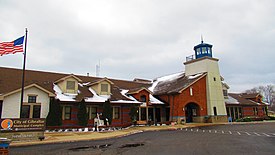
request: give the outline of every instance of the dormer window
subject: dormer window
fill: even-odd
[[[75,81],[67,81],[66,89],[69,90],[75,90]]]
[[[140,95],[140,102],[146,102],[146,95],[142,95],[141,97]]]
[[[101,84],[101,92],[108,92],[108,87],[109,89],[108,85],[109,84]]]

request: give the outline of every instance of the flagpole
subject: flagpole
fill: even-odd
[[[24,94],[24,90],[25,76],[25,69],[26,61],[27,43],[27,35],[28,31],[26,27],[25,38],[25,42],[24,55],[23,53],[24,57],[23,64],[22,76],[22,80],[21,95],[20,110],[20,117],[21,119],[22,111],[23,102]]]

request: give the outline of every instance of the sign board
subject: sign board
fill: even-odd
[[[3,131],[10,131],[14,132],[21,131],[44,131],[45,129],[46,124],[46,120],[42,118],[32,118],[16,119],[10,118],[12,119],[1,119],[0,122],[1,126],[0,130]]]

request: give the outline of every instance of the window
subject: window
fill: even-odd
[[[65,106],[64,109],[64,119],[66,120],[70,120],[71,118],[71,107],[69,106]]]
[[[213,80],[216,81],[216,78],[214,76]]]
[[[113,107],[113,119],[120,119],[120,107]]]
[[[213,107],[214,112],[214,116],[217,116],[217,108],[215,107]]]
[[[33,108],[33,114],[32,118],[40,118],[40,115],[41,111],[40,113],[41,109],[41,105],[34,105]]]
[[[146,102],[146,95],[142,95],[141,97],[140,95],[140,102]]]
[[[206,47],[202,47],[202,54],[205,54],[206,52]]]
[[[30,116],[30,105],[23,105],[21,108],[21,114],[20,118],[29,118]]]
[[[197,55],[201,54],[200,49],[201,48],[197,48]]]
[[[101,91],[104,92],[108,92],[108,84],[101,84]]]
[[[258,108],[257,107],[253,107],[253,109],[254,115],[258,115]]]
[[[191,86],[190,89],[190,96],[193,96],[193,90]]]
[[[223,94],[225,97],[228,96],[228,91],[227,90],[223,90]]]
[[[69,90],[75,90],[75,81],[67,81],[67,84],[66,89]]]
[[[93,118],[97,117],[97,107],[95,107],[89,106],[88,108],[87,106],[88,118],[91,119],[95,119]]]
[[[28,96],[28,103],[36,103],[36,97],[38,96]]]

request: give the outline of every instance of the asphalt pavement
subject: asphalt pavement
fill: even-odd
[[[271,122],[267,123],[253,123],[233,124],[209,126],[199,126],[176,128],[165,130],[144,131],[137,133],[109,139],[93,140],[89,140],[74,142],[69,142],[49,144],[39,145],[33,145],[17,147],[10,147],[10,155],[25,154],[31,155],[34,154],[67,154],[71,155],[80,154],[124,154],[171,154],[208,154],[210,155],[221,154],[225,155],[230,154],[262,154],[273,155],[275,151],[275,122]]]

